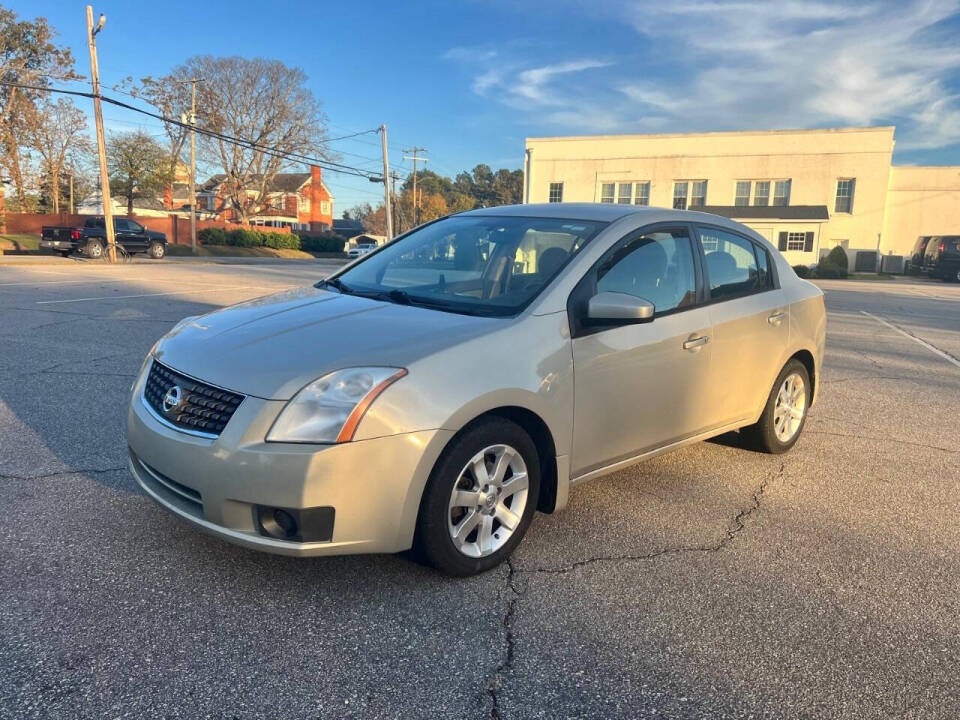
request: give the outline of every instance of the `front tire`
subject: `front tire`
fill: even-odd
[[[798,359],[791,359],[781,371],[771,390],[763,412],[758,422],[753,425],[741,429],[740,433],[748,446],[767,453],[778,454],[786,452],[796,443],[805,424],[807,414],[812,398],[812,388],[807,368]]]
[[[148,254],[150,258],[158,260],[163,258],[165,254],[165,246],[161,243],[152,243],[148,250]]]
[[[431,474],[421,503],[414,543],[415,556],[447,575],[468,576],[489,570],[504,561],[519,544],[531,522],[538,503],[540,483],[540,464],[536,447],[528,434],[517,424],[502,418],[490,418],[474,424],[458,435],[444,451]]]

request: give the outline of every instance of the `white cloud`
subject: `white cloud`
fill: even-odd
[[[629,100],[677,114],[677,121],[687,129],[723,129],[741,127],[803,127],[830,124],[897,123],[900,147],[939,147],[960,141],[956,118],[960,105],[947,92],[945,83],[960,70],[960,46],[955,37],[939,38],[934,26],[960,11],[957,0],[937,0],[859,5],[788,2],[681,2],[658,5],[620,5],[619,11],[649,43],[673,45],[686,61],[681,78],[666,82],[657,78],[620,88]]]
[[[601,21],[625,23],[638,32],[638,54],[618,52],[615,72],[592,72],[612,65],[605,59],[554,57],[545,62],[518,59],[529,54],[514,46],[467,53],[454,49],[447,55],[476,69],[472,90],[524,113],[534,124],[561,127],[567,132],[640,132],[652,129],[679,131],[804,127],[896,123],[899,148],[936,148],[960,142],[960,99],[948,88],[960,75],[960,42],[937,25],[960,13],[960,0],[910,0],[868,3],[749,0],[677,0],[661,3],[612,0],[591,5],[566,5],[571,10],[599,14]]]

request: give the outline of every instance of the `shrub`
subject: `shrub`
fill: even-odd
[[[838,245],[833,248],[826,257],[827,263],[843,270],[844,272],[848,271],[848,258],[844,248]]]
[[[300,247],[304,250],[315,252],[330,252],[337,253],[342,252],[346,242],[345,238],[335,233],[330,232],[317,235],[305,235],[300,238]]]
[[[848,274],[846,268],[838,267],[828,262],[829,257],[820,262],[816,269],[816,277],[826,279],[846,278]]]
[[[262,234],[256,231],[245,229],[235,229],[228,232],[228,244],[232,246],[243,247],[249,248],[262,246]]]
[[[265,247],[276,249],[300,249],[301,245],[300,239],[296,234],[269,233],[263,235]]]
[[[801,278],[808,278],[812,276],[811,268],[805,265],[794,265],[793,269],[796,275]]]
[[[198,234],[198,238],[202,244],[211,245],[226,245],[228,241],[227,234],[225,230],[221,228],[208,228],[201,230]]]
[[[820,278],[846,278],[848,274],[848,262],[846,253],[841,246],[837,246],[832,249],[828,255],[819,262],[816,269],[816,276]]]

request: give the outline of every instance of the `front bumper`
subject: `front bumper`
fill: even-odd
[[[436,459],[453,433],[445,430],[428,430],[333,445],[264,443],[265,435],[285,403],[246,396],[220,436],[212,439],[188,435],[159,422],[141,401],[145,372],[136,383],[128,414],[127,435],[130,448],[130,470],[144,491],[162,506],[201,529],[239,545],[285,555],[306,556],[405,551],[411,546],[422,492]],[[300,542],[281,540],[264,535],[256,520],[256,506],[302,509],[332,506],[336,515],[330,542]]]

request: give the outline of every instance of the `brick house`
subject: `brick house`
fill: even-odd
[[[310,172],[292,173],[278,173],[268,187],[265,201],[250,217],[250,224],[276,227],[286,226],[293,230],[320,232],[331,230],[333,218],[333,196],[323,182],[321,168],[311,165]],[[197,188],[197,210],[213,213],[218,220],[229,221],[235,220],[236,216],[227,199],[226,187],[227,177],[218,173]],[[252,197],[256,194],[252,191],[248,194]]]

